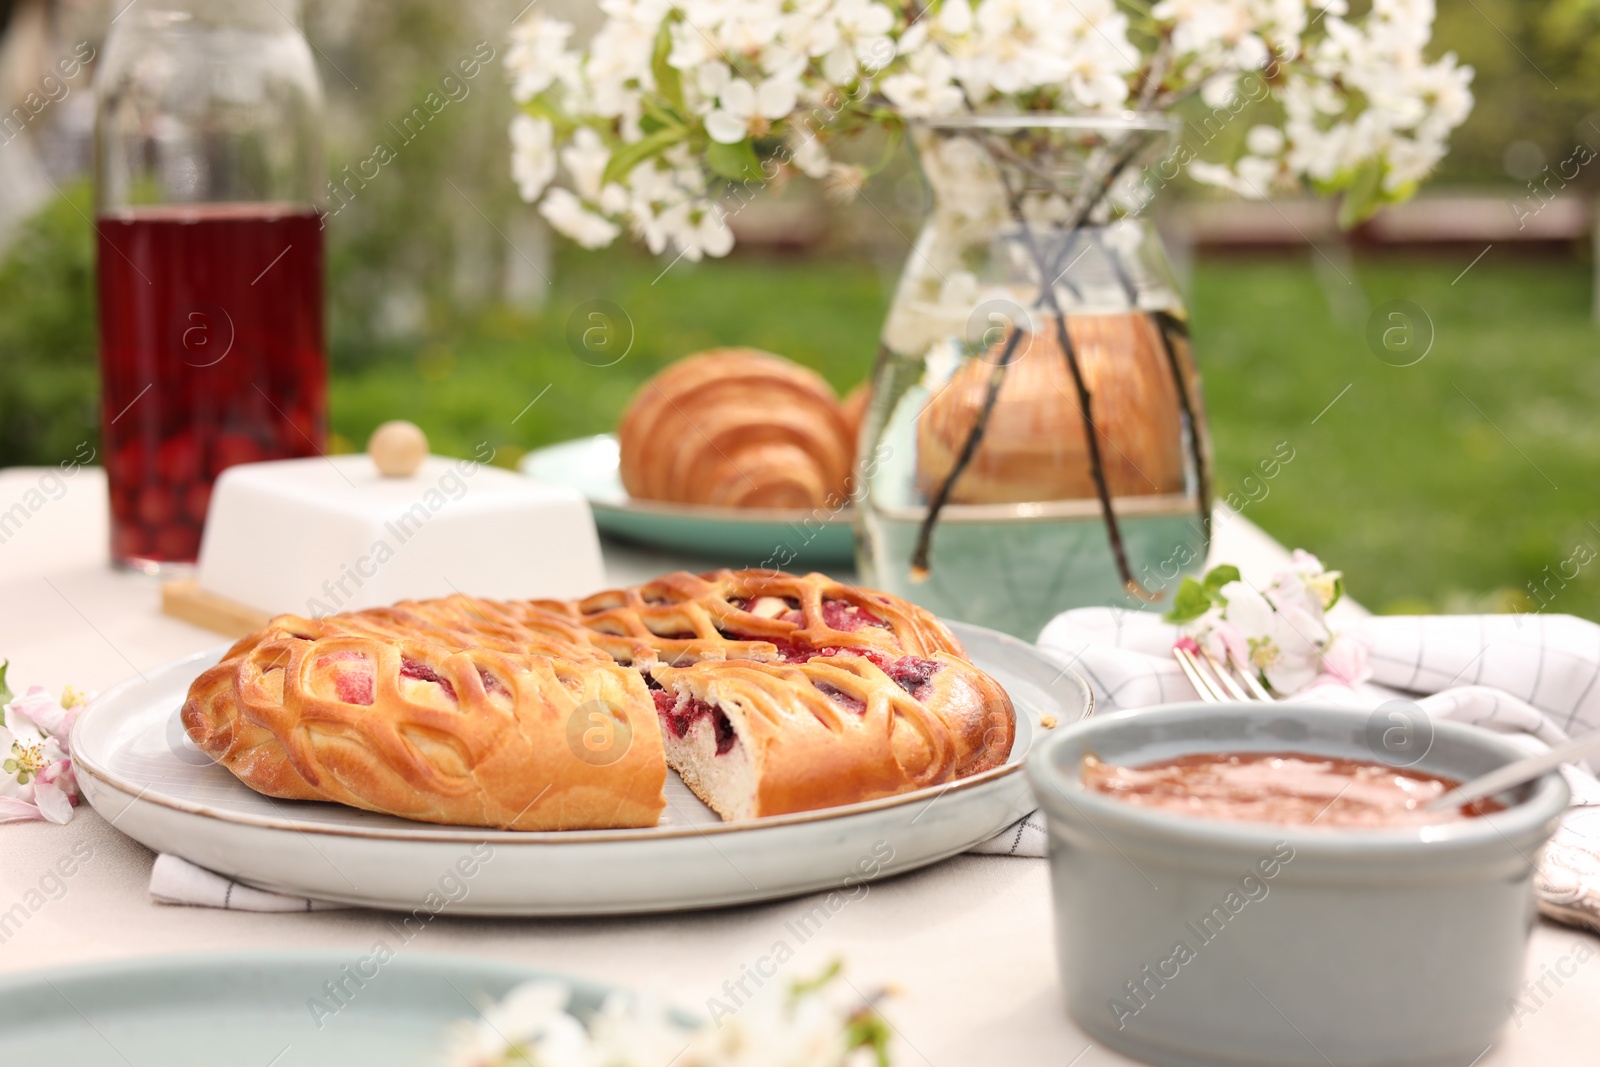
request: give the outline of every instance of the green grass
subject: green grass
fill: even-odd
[[[531,447],[610,429],[636,387],[672,359],[718,345],[746,345],[778,352],[815,368],[842,391],[869,375],[886,297],[876,269],[868,265],[748,259],[714,263],[678,263],[663,274],[665,263],[627,250],[596,254],[569,250],[560,258],[548,304],[536,318],[500,313],[475,324],[470,336],[453,345],[430,344],[413,353],[379,357],[360,370],[335,374],[330,399],[335,433],[357,445],[385,418],[409,418],[424,426],[437,450],[465,454],[485,439],[511,460]]]
[[[1309,548],[1346,572],[1353,595],[1380,610],[1529,610],[1527,584],[1547,578],[1582,545],[1600,549],[1600,369],[1600,338],[1589,318],[1589,270],[1579,263],[1497,261],[1493,252],[1454,284],[1466,261],[1366,262],[1314,269],[1312,259],[1201,262],[1193,278],[1192,326],[1212,423],[1220,494],[1249,500],[1244,513],[1284,542]],[[747,344],[778,351],[815,367],[842,389],[866,376],[888,291],[882,272],[869,264],[744,258],[719,263],[679,264],[657,280],[663,264],[635,254],[564,252],[546,310],[536,317],[503,315],[479,323],[460,342],[382,357],[336,376],[332,394],[333,426],[343,442],[357,444],[382,419],[406,416],[424,425],[440,451],[464,454],[487,439],[507,462],[536,445],[609,429],[634,388],[667,360],[717,344]],[[1365,323],[1385,302],[1397,298],[1416,303],[1433,323],[1434,344],[1422,362],[1403,368],[1381,362],[1368,347]],[[626,310],[633,345],[621,362],[601,368],[576,357],[565,336],[576,308],[603,299]],[[1551,582],[1548,609],[1600,617],[1600,565],[1590,565],[1563,587]],[[1284,441],[1295,457],[1268,481],[1257,468]]]
[[[1296,456],[1245,513],[1283,541],[1308,547],[1348,573],[1353,594],[1379,610],[1532,610],[1526,584],[1549,578],[1583,544],[1582,560],[1600,549],[1600,338],[1589,318],[1589,271],[1576,263],[1497,263],[1487,258],[1458,280],[1464,262],[1363,263],[1342,269],[1351,278],[1275,263],[1206,265],[1194,279],[1195,336],[1213,417],[1220,481],[1235,488],[1278,441],[1288,441]],[[1435,336],[1431,351],[1415,366],[1394,367],[1373,356],[1359,298],[1378,314],[1387,300],[1409,299],[1431,318]],[[1600,617],[1600,567],[1590,564],[1563,588],[1554,581],[1542,595],[1550,610]]]

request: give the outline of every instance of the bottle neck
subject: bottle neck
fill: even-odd
[[[287,0],[139,0],[112,26],[96,75],[96,207],[102,212],[167,205],[263,203],[316,206],[322,198],[322,89],[309,45],[293,21],[298,5]]]

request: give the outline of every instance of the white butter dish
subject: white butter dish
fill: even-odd
[[[580,596],[604,586],[601,553],[589,506],[575,490],[541,483],[479,462],[429,456],[410,477],[384,477],[366,453],[247,464],[227,469],[215,484],[199,558],[197,581],[205,592],[266,612],[316,616],[459,592],[496,599]]]

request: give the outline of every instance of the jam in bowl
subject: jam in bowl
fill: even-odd
[[[1285,704],[1199,704],[1168,706],[1095,717],[1057,731],[1030,754],[1027,773],[1047,821],[1058,966],[1067,1011],[1096,1042],[1145,1062],[1176,1067],[1313,1067],[1391,1064],[1467,1065],[1501,1035],[1522,980],[1534,911],[1533,866],[1569,800],[1565,782],[1554,773],[1470,810],[1431,812],[1425,805],[1446,790],[1526,754],[1507,737],[1457,723],[1433,722],[1427,750],[1398,759],[1374,750],[1368,712]]]
[[[1082,781],[1088,789],[1138,806],[1211,819],[1339,829],[1429,825],[1471,818],[1503,809],[1503,805],[1490,799],[1439,811],[1428,810],[1428,804],[1462,784],[1458,780],[1375,761],[1292,752],[1239,753],[1194,753],[1136,767],[1107,764],[1091,753],[1082,757]]]

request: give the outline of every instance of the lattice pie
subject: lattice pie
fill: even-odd
[[[668,765],[723,819],[746,819],[853,803],[953,781],[1003,764],[1013,743],[1014,710],[1000,685],[966,661],[960,643],[935,617],[898,598],[813,576],[763,571],[670,574],[650,583],[573,602],[498,602],[459,596],[313,619],[281,615],[237,645],[192,684],[181,718],[194,741],[252,788],[275,797],[333,801],[416,820],[529,830],[655,826],[664,805],[662,789]]]

